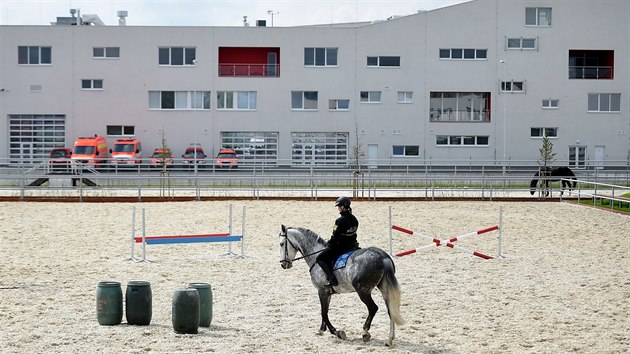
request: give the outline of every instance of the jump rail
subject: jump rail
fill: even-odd
[[[135,234],[136,230],[135,221],[135,206],[132,210],[131,254],[127,260],[142,262],[151,262],[147,260],[146,251],[146,245],[170,244],[191,243],[228,242],[228,252],[223,256],[239,256],[231,251],[232,242],[240,242],[240,257],[245,259],[244,246],[245,225],[246,217],[246,208],[243,206],[242,223],[242,230],[241,235],[232,235],[232,206],[230,203],[229,210],[229,214],[228,233],[200,234],[172,235],[146,236],[145,208],[142,209],[142,236],[137,237]],[[134,245],[137,243],[142,243],[142,258],[140,259],[135,257]]]
[[[390,206],[390,215],[389,219],[390,223],[390,254],[392,254],[391,247],[391,230],[396,230],[414,236],[419,236],[433,243],[418,248],[396,253],[395,256],[400,257],[419,252],[423,252],[443,245],[455,250],[485,259],[494,259],[495,257],[460,246],[454,244],[454,242],[459,241],[478,235],[497,230],[499,231],[498,240],[498,253],[497,258],[503,258],[501,251],[502,243],[502,209],[500,207],[499,224],[448,239],[442,240],[398,226],[391,224],[391,208]]]

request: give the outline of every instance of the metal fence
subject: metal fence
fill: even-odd
[[[364,166],[360,169],[318,166],[313,165],[307,168],[293,168],[288,166],[244,165],[236,169],[221,169],[211,166],[185,166],[175,163],[173,167],[152,168],[146,165],[123,168],[109,166],[96,170],[75,164],[61,165],[46,161],[38,164],[9,164],[0,166],[0,196],[25,198],[34,197],[65,197],[83,199],[89,197],[132,198],[140,200],[151,198],[186,198],[199,200],[206,198],[252,198],[291,197],[316,199],[343,195],[374,200],[389,198],[413,198],[433,200],[447,198],[477,198],[488,200],[507,198],[532,198],[530,191],[530,182],[538,167],[521,164],[503,165],[470,160],[468,164],[455,161],[418,165],[412,164],[371,168]],[[591,168],[573,170],[581,181],[624,186],[630,186],[630,166],[617,166],[610,169]],[[559,197],[559,187],[558,183],[551,189],[551,197]],[[535,193],[532,197],[541,197]]]

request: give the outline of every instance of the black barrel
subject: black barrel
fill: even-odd
[[[120,282],[112,281],[102,281],[98,283],[96,294],[96,306],[98,323],[101,325],[117,325],[121,323],[123,314],[123,300]]]
[[[199,327],[210,327],[212,320],[212,311],[213,301],[211,285],[208,283],[189,283],[187,288],[193,288],[198,290],[200,301],[200,318]]]
[[[178,333],[187,334],[194,334],[198,333],[200,309],[199,291],[193,288],[177,288],[173,296],[172,303],[172,322],[174,331]]]
[[[149,281],[129,281],[127,285],[125,297],[127,323],[131,325],[149,325],[152,317],[152,293]]]

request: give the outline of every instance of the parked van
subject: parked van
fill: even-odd
[[[141,164],[142,160],[142,150],[141,145],[141,141],[133,138],[125,138],[123,139],[119,139],[114,142],[113,149],[110,149],[111,157],[112,159],[111,164],[118,166],[135,166]]]
[[[100,167],[106,164],[109,157],[109,153],[105,137],[96,135],[92,137],[80,137],[76,139],[72,152],[71,160],[74,162],[80,163],[90,168]]]

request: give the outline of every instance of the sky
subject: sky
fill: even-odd
[[[69,9],[79,9],[82,14],[97,14],[106,25],[118,25],[117,11],[124,10],[128,11],[127,25],[136,26],[243,26],[243,16],[247,16],[249,24],[254,26],[257,20],[267,20],[267,26],[272,26],[283,27],[319,24],[358,22],[384,20],[392,16],[403,16],[469,1],[469,0],[288,0],[261,1],[257,0],[34,0],[0,0],[0,25],[48,25],[59,17],[70,17]]]

